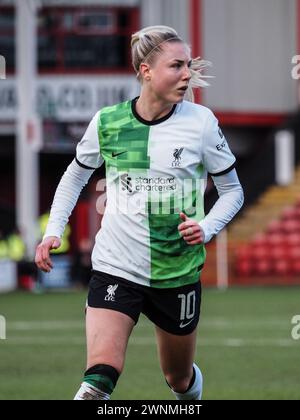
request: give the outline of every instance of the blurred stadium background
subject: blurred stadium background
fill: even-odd
[[[202,278],[204,296],[197,357],[207,378],[204,399],[300,399],[299,360],[300,333],[291,334],[293,317],[300,312],[300,84],[300,0],[85,0],[0,0],[0,376],[0,399],[71,399],[81,377],[85,355],[83,309],[90,267],[90,254],[95,234],[101,225],[101,215],[96,212],[96,202],[104,197],[99,181],[104,177],[104,167],[95,173],[80,197],[65,234],[62,248],[54,254],[55,268],[51,274],[37,273],[33,263],[34,249],[43,232],[57,183],[74,156],[75,148],[92,116],[99,108],[137,96],[139,89],[130,61],[130,35],[143,26],[162,24],[173,26],[192,46],[193,56],[199,55],[213,63],[211,85],[196,96],[197,101],[211,108],[215,113],[237,159],[237,169],[245,194],[245,206],[229,227],[207,246],[208,256]],[[159,371],[152,327],[144,317],[132,337],[125,372],[114,395],[114,399],[129,399],[128,384],[131,399],[168,399],[169,392]],[[218,197],[209,179],[206,194],[206,212]]]

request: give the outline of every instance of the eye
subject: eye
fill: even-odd
[[[178,68],[177,69],[181,67],[181,64],[179,63],[175,63],[171,66],[174,68]]]

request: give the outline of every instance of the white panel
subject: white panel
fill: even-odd
[[[162,4],[161,0],[141,0],[141,28],[149,26],[158,25],[164,24],[162,16]]]
[[[295,137],[293,132],[287,130],[278,131],[275,135],[275,168],[276,178],[277,184],[285,186],[289,185],[294,179],[295,153]]]
[[[10,292],[16,290],[17,286],[17,266],[16,262],[9,260],[1,260],[0,263],[0,293],[4,293]],[[3,318],[1,318],[1,313],[0,315],[0,339],[3,338],[4,328],[3,330],[4,326]],[[1,329],[2,331],[2,337],[1,334]]]
[[[189,13],[188,12],[188,6],[189,2],[180,0],[141,0],[141,27],[156,25],[165,25],[173,27],[184,40],[189,41],[188,20]]]
[[[86,121],[90,120],[97,110],[105,106],[112,105],[132,98],[138,95],[139,91],[139,84],[134,76],[114,76],[110,75],[94,76],[78,76],[62,75],[60,76],[39,76],[36,80],[36,91],[34,98],[39,114],[43,117],[52,117],[59,121],[69,122],[76,121]],[[5,81],[0,83],[0,121],[5,121],[14,120],[17,110],[16,83],[14,78],[7,78]]]
[[[61,7],[70,6],[85,6],[89,5],[104,6],[138,6],[140,2],[139,0],[81,0],[22,0],[28,3],[29,7],[33,7],[32,3],[35,3],[38,7],[43,6],[63,6]],[[0,5],[15,5],[15,0],[0,0]]]
[[[296,0],[224,0],[203,0],[203,22],[204,58],[213,62],[214,66],[209,72],[217,77],[211,82],[212,86],[204,92],[204,102],[210,107],[223,111],[252,112],[282,112],[291,111],[296,108],[296,81],[291,78],[291,57],[296,54]]]

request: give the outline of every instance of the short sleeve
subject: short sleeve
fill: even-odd
[[[220,128],[217,119],[210,110],[205,126],[203,134],[202,153],[202,157],[204,166],[209,173],[214,176],[222,175],[228,172],[234,168],[236,160],[229,147],[225,137]]]
[[[98,111],[93,118],[89,124],[86,131],[81,140],[77,145],[76,150],[76,162],[82,167],[88,169],[95,169],[100,167],[103,163],[103,159],[100,153],[100,146],[98,136],[98,120],[100,111]]]

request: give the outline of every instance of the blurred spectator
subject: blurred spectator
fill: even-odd
[[[14,230],[7,238],[7,248],[8,258],[14,261],[18,262],[24,259],[25,255],[25,245],[20,234],[18,230]]]
[[[70,248],[70,246],[69,237],[71,233],[71,229],[70,224],[67,224],[63,235],[61,239],[61,246],[57,249],[55,249],[51,250],[51,253],[56,254],[64,254],[69,252]],[[45,232],[50,215],[50,211],[46,213],[42,214],[39,218],[40,236],[41,240]]]
[[[7,243],[1,230],[0,231],[0,260],[3,260],[8,258],[8,250]]]
[[[91,265],[91,256],[92,246],[91,241],[87,238],[85,238],[80,241],[77,252],[75,254],[74,258],[73,271],[72,276],[76,283],[82,285],[83,287],[87,287],[90,279],[92,266]]]

